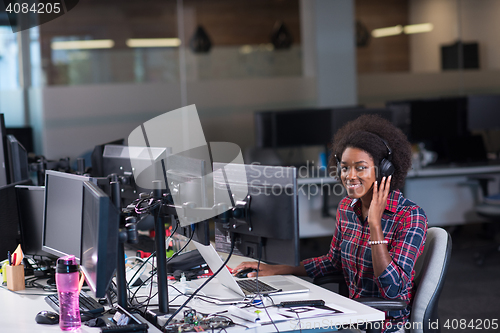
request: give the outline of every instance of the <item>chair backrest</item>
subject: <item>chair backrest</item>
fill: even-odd
[[[451,237],[447,231],[438,227],[428,228],[426,242],[423,252],[415,264],[415,276],[414,281],[416,288],[416,294],[413,302],[411,316],[412,328],[411,333],[430,332],[439,332],[439,325],[437,325],[438,313],[438,301],[443,285],[450,259],[452,246]]]

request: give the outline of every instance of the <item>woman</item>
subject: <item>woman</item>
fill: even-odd
[[[403,311],[391,311],[386,314],[386,322],[387,332],[397,331],[408,321],[412,299],[414,295],[413,281],[414,275],[414,265],[418,257],[422,253],[427,231],[427,219],[423,209],[404,197],[399,190],[403,185],[407,173],[411,166],[411,147],[405,135],[390,122],[378,116],[364,115],[343,126],[334,137],[331,157],[329,163],[330,170],[335,170],[348,195],[340,201],[337,211],[337,225],[328,254],[302,261],[300,266],[294,267],[283,265],[260,265],[259,276],[281,274],[308,275],[312,277],[326,275],[332,272],[342,270],[346,280],[350,298],[369,297],[382,297],[388,299],[404,299],[409,306]],[[236,273],[245,268],[257,268],[257,263],[245,262],[235,268]],[[249,277],[257,275],[250,272]]]

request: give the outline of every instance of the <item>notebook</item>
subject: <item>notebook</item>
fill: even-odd
[[[266,276],[258,278],[259,289],[262,289],[262,284],[270,286],[273,290],[261,291],[261,294],[279,295],[295,293],[308,292],[308,288],[287,278],[286,276]],[[236,294],[226,300],[242,300],[255,296],[255,292],[248,291],[241,288],[238,282],[245,282],[255,280],[255,278],[249,278],[237,279],[230,273],[227,267],[225,267],[217,274],[217,280],[225,287],[229,289]],[[215,273],[224,263],[212,245],[205,246],[197,242],[193,242],[200,253],[212,271]],[[224,298],[219,298],[220,301],[224,301]],[[225,295],[218,295],[222,297]]]

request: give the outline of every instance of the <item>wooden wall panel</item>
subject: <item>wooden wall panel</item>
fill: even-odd
[[[409,71],[410,66],[409,57],[409,36],[404,34],[399,35],[379,38],[371,37],[367,46],[357,48],[357,69],[358,73],[401,72]],[[408,12],[409,8],[407,0],[355,0],[355,17],[359,21],[367,28],[370,33],[374,29],[400,25],[404,26],[408,24]]]

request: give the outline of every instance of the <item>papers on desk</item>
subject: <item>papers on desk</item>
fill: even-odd
[[[233,316],[242,319],[241,324],[248,327],[252,327],[284,321],[296,320],[300,320],[325,316],[329,316],[337,314],[350,313],[354,313],[354,311],[343,308],[333,304],[326,304],[325,306],[317,307],[305,306],[289,308],[275,307],[268,307],[267,310],[261,307],[241,307],[231,306],[228,311]]]

